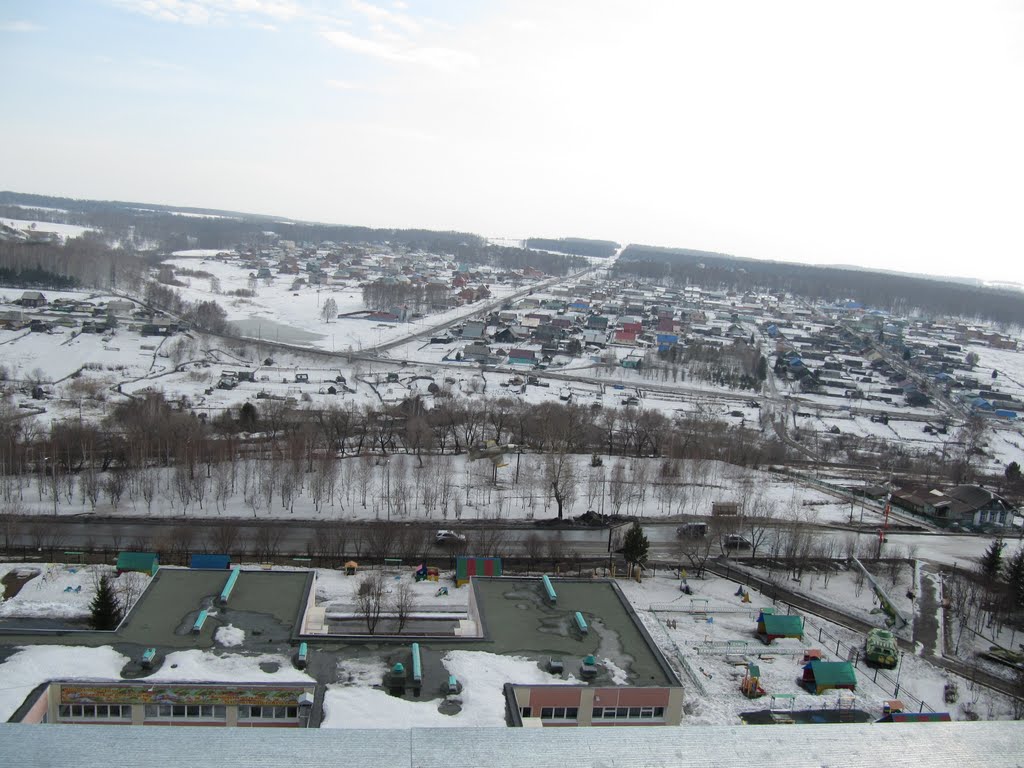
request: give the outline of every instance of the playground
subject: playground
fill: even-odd
[[[741,721],[752,724],[861,722],[881,719],[886,702],[895,698],[893,688],[883,688],[863,667],[847,664],[850,647],[863,647],[863,639],[818,617],[797,615],[782,603],[775,604],[755,590],[721,578],[693,579],[667,573],[640,583],[620,582],[650,632],[676,666],[682,669],[686,696],[684,704],[688,722],[718,724]],[[901,687],[909,695],[903,706],[916,714],[920,701],[911,694],[918,689],[916,675],[906,674]],[[935,674],[919,659],[908,660],[903,670]],[[927,687],[922,686],[923,695],[941,706],[941,696],[931,695],[932,680]]]

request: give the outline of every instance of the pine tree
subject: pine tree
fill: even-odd
[[[988,586],[993,586],[998,582],[1002,571],[1002,554],[1005,544],[1000,537],[992,541],[980,560],[980,573],[984,578]]]
[[[112,630],[116,628],[121,619],[121,609],[109,578],[105,574],[100,577],[95,597],[90,605],[91,614],[90,623],[93,628],[99,630]]]
[[[632,526],[626,534],[623,546],[623,555],[626,562],[632,566],[641,566],[646,562],[649,550],[649,542],[638,522],[634,522]]]
[[[1012,558],[1007,562],[1005,577],[1008,589],[1011,609],[1017,609],[1024,608],[1024,546],[1018,548]]]

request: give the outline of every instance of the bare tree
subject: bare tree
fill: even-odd
[[[557,516],[559,520],[563,519],[564,508],[571,507],[575,500],[578,486],[575,465],[575,457],[563,450],[544,455],[543,474],[545,486],[549,489],[557,507]]]
[[[366,623],[368,634],[374,634],[384,607],[385,587],[386,583],[382,572],[375,572],[365,576],[359,585],[356,597],[356,612]]]
[[[236,523],[232,521],[226,521],[212,527],[209,531],[207,541],[208,546],[215,552],[228,554],[232,551],[238,542],[240,534],[240,526]]]
[[[396,634],[401,634],[415,606],[415,594],[411,584],[406,581],[402,581],[398,585],[392,597],[392,605],[396,616],[397,628]]]
[[[710,531],[704,535],[682,535],[677,537],[673,551],[681,564],[688,564],[693,576],[701,579],[706,568],[707,561],[711,558],[716,543],[714,534]]]
[[[149,578],[144,574],[137,572],[127,572],[120,575],[113,584],[122,615],[126,615],[133,607],[149,583]]]

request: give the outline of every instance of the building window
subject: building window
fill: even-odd
[[[540,716],[542,720],[576,720],[578,715],[578,708],[574,707],[543,707]]]
[[[60,704],[58,710],[59,719],[104,720],[118,720],[131,718],[131,705],[108,704]]]
[[[298,719],[298,706],[273,706],[251,705],[241,705],[238,713],[239,719]]]
[[[532,707],[520,707],[520,713],[522,718],[530,718],[532,715]]]
[[[664,707],[633,707],[629,708],[617,707],[595,707],[592,712],[592,720],[655,720],[664,718]]]
[[[221,720],[226,719],[226,706],[210,704],[196,705],[164,704],[146,704],[145,709],[145,715],[147,719],[216,719]]]

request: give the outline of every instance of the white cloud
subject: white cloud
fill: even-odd
[[[14,21],[0,22],[0,32],[30,32],[39,31],[44,28],[32,22],[23,20],[16,20]]]
[[[270,19],[281,22],[285,22],[314,15],[311,8],[293,0],[110,0],[116,5],[128,11],[136,12],[163,21],[193,25],[224,23],[237,19]]]
[[[407,14],[394,12],[361,0],[351,0],[350,4],[353,9],[367,18],[372,22],[389,24],[398,27],[411,34],[419,33],[421,26],[417,21]]]
[[[324,27],[320,29],[321,36],[334,45],[348,51],[386,60],[393,61],[408,61],[407,57],[403,54],[392,44],[382,41],[361,37],[341,29]]]

